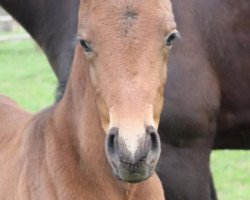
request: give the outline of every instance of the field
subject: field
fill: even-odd
[[[6,42],[0,43],[0,94],[4,94],[13,98],[21,105],[26,109],[30,111],[37,111],[53,102],[54,98],[54,93],[56,85],[56,79],[53,74],[51,69],[45,57],[41,51],[35,46],[33,42],[29,41],[25,41],[21,42]]]
[[[56,84],[56,80],[48,63],[44,55],[43,54],[32,41],[23,41],[21,42],[16,42],[0,43],[0,94],[4,94],[13,98],[26,109],[30,111],[35,112],[45,107],[53,102]],[[214,151],[211,160],[211,165],[219,198],[221,200],[250,200],[250,151]]]

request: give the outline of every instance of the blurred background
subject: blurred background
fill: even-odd
[[[17,22],[15,22],[0,6],[0,94],[8,96],[16,100],[22,107],[31,112],[36,112],[53,103],[55,98],[55,90],[57,83],[56,79],[51,69],[45,56],[38,46],[22,28]],[[211,159],[211,165],[219,200],[250,200],[250,151],[234,151],[225,150],[221,151],[213,151]]]

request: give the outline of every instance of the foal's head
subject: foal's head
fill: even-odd
[[[138,182],[147,179],[153,172],[161,151],[160,142],[157,130],[158,125],[163,102],[163,93],[167,72],[166,65],[169,51],[176,34],[176,26],[173,15],[170,0],[82,0],[80,5],[78,35],[79,43],[82,47],[82,51],[85,60],[88,64],[90,72],[91,80],[96,92],[98,108],[103,128],[107,134],[105,146],[107,157],[113,169],[114,174],[120,179],[127,182]]]

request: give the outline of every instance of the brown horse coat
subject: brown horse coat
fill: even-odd
[[[143,7],[133,1],[126,1],[117,4],[111,0],[102,4],[99,0],[84,1],[80,7],[79,16],[78,37],[81,37],[76,45],[74,60],[64,97],[61,101],[35,115],[25,112],[14,102],[6,97],[0,96],[0,199],[26,200],[30,199],[63,200],[101,200],[135,200],[139,199],[148,200],[164,200],[164,194],[161,182],[154,171],[160,152],[160,141],[156,129],[158,125],[163,101],[163,89],[166,78],[166,62],[171,45],[176,33],[176,26],[173,16],[170,2],[149,0]],[[94,31],[96,37],[93,43],[93,50],[89,50],[92,37]],[[114,126],[119,131],[115,136],[111,131]],[[147,26],[156,28],[146,33]],[[112,9],[116,9],[116,14],[110,15]],[[91,18],[91,22],[86,23],[85,18]],[[114,53],[111,49],[122,48]],[[111,39],[116,38],[115,43],[110,43]],[[149,126],[154,130],[148,131]],[[147,34],[148,40],[144,41]],[[147,10],[150,5],[151,11]],[[112,137],[113,141],[107,140]],[[136,184],[130,182],[141,182]]]
[[[175,44],[170,56],[169,77],[165,95],[165,104],[163,113],[161,118],[160,129],[163,138],[162,143],[164,147],[158,171],[169,199],[176,199],[180,198],[189,199],[209,199],[214,191],[209,170],[209,156],[211,148],[221,148],[250,149],[249,134],[249,91],[249,51],[249,37],[250,32],[249,19],[250,1],[242,0],[237,1],[231,0],[209,0],[181,1],[173,0],[174,12],[183,39]],[[58,76],[62,87],[65,84],[73,52],[71,50],[73,45],[72,41],[76,31],[77,11],[79,4],[79,0],[60,0],[60,5],[55,1],[44,0],[40,1],[26,0],[24,5],[23,1],[14,0],[1,0],[0,4],[6,8],[26,29],[43,48]],[[186,182],[190,182],[188,188]],[[210,183],[212,188],[208,189]],[[215,141],[213,146],[214,137]]]
[[[32,115],[20,109],[16,103],[7,97],[0,96],[0,128],[1,132],[0,137],[0,200],[29,200],[40,199],[53,200],[57,199],[64,200],[82,199],[91,200],[98,200],[102,199],[109,200],[127,199],[132,200],[142,199],[157,200],[163,200],[163,190],[160,182],[158,178],[155,174],[145,182],[137,184],[124,183],[118,180],[112,175],[111,170],[104,153],[104,146],[105,134],[101,134],[102,130],[96,106],[92,89],[88,89],[86,96],[90,97],[92,101],[81,108],[74,100],[75,96],[71,96],[72,91],[70,85],[67,94],[61,102],[35,115]],[[89,138],[78,138],[81,127],[79,123],[81,119],[75,111],[86,110],[84,125],[88,124],[84,131]],[[81,153],[85,156],[83,161]],[[78,96],[77,101],[81,100]]]

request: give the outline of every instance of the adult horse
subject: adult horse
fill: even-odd
[[[0,164],[0,199],[24,199],[97,200],[115,200],[119,199],[130,200],[164,200],[164,193],[160,180],[154,171],[161,152],[161,144],[157,130],[163,105],[163,96],[167,73],[167,68],[166,64],[171,47],[177,31],[170,1],[141,0],[137,1],[89,0],[82,0],[79,9],[78,28],[75,54],[68,83],[64,96],[60,102],[37,114],[32,115],[19,108],[13,101],[5,97],[0,97]]]
[[[163,181],[164,188],[170,200],[183,199],[208,199],[215,198],[209,170],[209,156],[211,148],[250,149],[249,127],[250,121],[249,113],[250,107],[250,99],[248,91],[249,85],[249,62],[248,55],[250,54],[249,41],[250,30],[249,19],[250,2],[243,0],[238,1],[194,0],[181,1],[173,0],[174,13],[183,39],[176,42],[170,56],[169,67],[169,77],[165,95],[165,101],[159,130],[162,137],[163,155],[160,162],[159,174]],[[74,28],[67,27],[76,27],[76,12],[78,5],[78,0],[72,1],[60,0],[60,2],[50,1],[41,1],[40,3],[29,0],[25,3],[14,0],[1,0],[0,3],[12,14],[17,18],[43,48],[56,72],[63,86],[66,81],[68,65],[71,61],[72,53],[72,40],[74,33]]]

